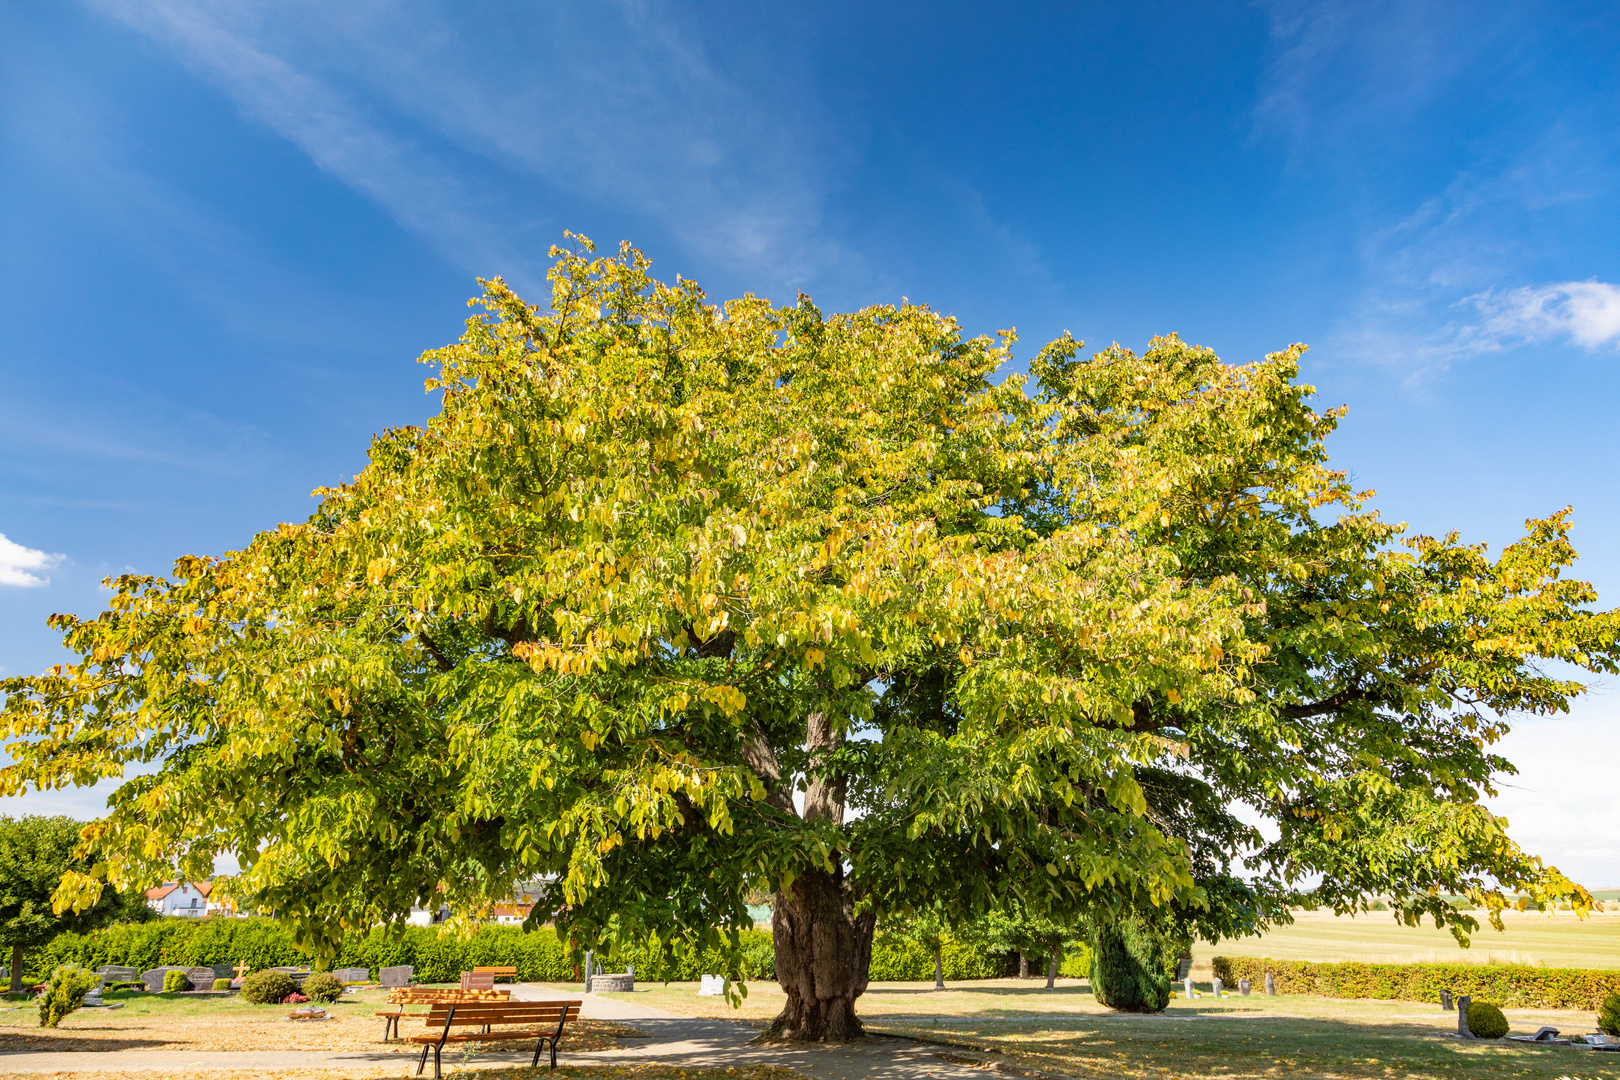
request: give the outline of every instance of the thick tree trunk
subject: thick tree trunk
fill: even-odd
[[[1018,978],[1027,980],[1030,976],[1030,969],[1028,957],[1021,949],[1019,955],[1019,965]]]
[[[803,1041],[845,1042],[860,1038],[864,1030],[854,1011],[854,1002],[867,988],[875,916],[869,912],[855,918],[852,892],[839,874],[814,871],[796,877],[790,893],[776,892],[773,917],[776,975],[788,998],[769,1030],[770,1034]]]
[[[854,889],[844,879],[841,853],[833,851],[831,871],[816,869],[799,874],[789,892],[776,891],[773,917],[776,975],[788,999],[769,1030],[770,1035],[815,1042],[846,1042],[863,1037],[863,1028],[854,1011],[854,1002],[867,988],[875,915],[871,910],[856,918]],[[828,819],[839,825],[843,823],[846,788],[845,777],[818,773],[817,766],[844,740],[831,716],[819,713],[808,716],[806,746],[811,751],[802,818],[808,823]]]
[[[1050,951],[1046,983],[1046,988],[1051,989],[1055,987],[1055,980],[1058,974],[1060,950],[1058,946],[1052,946]]]
[[[10,993],[20,993],[23,989],[23,980],[22,971],[24,950],[22,944],[13,944],[10,973]]]
[[[936,939],[934,946],[935,990],[941,990],[945,989],[943,975],[942,952],[942,943]]]

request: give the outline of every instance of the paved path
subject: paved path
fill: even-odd
[[[680,1017],[618,999],[576,994],[583,1002],[583,1017],[628,1022],[651,1037],[630,1041],[621,1049],[558,1055],[560,1064],[587,1065],[658,1061],[682,1068],[767,1065],[791,1067],[817,1080],[983,1080],[983,1072],[952,1063],[939,1057],[939,1048],[900,1039],[874,1038],[850,1047],[751,1046],[757,1031],[750,1026],[722,1020]],[[208,1052],[127,1050],[104,1052],[21,1052],[0,1054],[0,1073],[116,1071],[236,1071],[300,1068],[351,1070],[402,1076],[414,1074],[417,1056],[393,1053],[286,1051]],[[457,1065],[527,1065],[531,1052],[445,1052],[444,1063],[448,1074]],[[512,996],[525,1000],[563,999],[569,995],[544,987],[519,985]]]

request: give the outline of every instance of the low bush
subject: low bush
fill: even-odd
[[[1135,920],[1127,920],[1116,925],[1103,924],[1096,928],[1092,944],[1093,958],[1090,983],[1092,991],[1098,1002],[1118,1011],[1151,1013],[1163,1011],[1168,1005],[1171,980],[1169,961],[1163,940],[1150,928]]]
[[[296,990],[296,983],[286,972],[269,970],[264,970],[251,973],[244,978],[241,990],[242,998],[252,1004],[270,1004],[279,1003]]]
[[[869,976],[871,981],[932,981],[935,975],[933,950],[928,944],[918,941],[880,935],[874,940]],[[941,943],[941,959],[945,980],[952,981],[994,978],[1004,973],[1002,958],[969,944],[946,936]],[[774,946],[771,951],[770,976],[774,976]]]
[[[1600,1003],[1598,1011],[1597,1024],[1600,1031],[1611,1037],[1620,1037],[1620,989],[1607,994]]]
[[[1474,1001],[1469,1004],[1466,1016],[1466,1022],[1469,1030],[1475,1037],[1483,1039],[1499,1039],[1506,1035],[1509,1029],[1508,1021],[1499,1007],[1488,1002]]]
[[[100,978],[95,974],[75,965],[62,965],[53,972],[38,1000],[39,1023],[41,1027],[57,1027],[63,1019],[81,1006],[87,994],[99,984]]]
[[[1500,1003],[1503,1007],[1595,1010],[1608,994],[1620,991],[1620,970],[1597,970],[1501,964],[1416,964],[1318,963],[1257,958],[1216,956],[1212,961],[1213,973],[1229,986],[1246,977],[1259,986],[1266,972],[1272,973],[1279,993],[1345,998],[1437,1002],[1442,990]]]
[[[211,988],[214,992],[227,991],[231,989],[231,980],[227,978],[216,978],[213,982]]]
[[[317,972],[307,977],[301,987],[301,991],[308,999],[323,1003],[333,1003],[343,994],[343,985],[336,975],[330,972]]]
[[[170,993],[185,992],[194,988],[185,972],[174,970],[170,970],[164,973],[163,986],[163,993]]]
[[[308,1002],[309,998],[296,990],[286,996],[283,1000],[283,1004],[303,1004]]]

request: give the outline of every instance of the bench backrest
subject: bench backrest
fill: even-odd
[[[435,1003],[425,1018],[425,1027],[442,1029],[465,1026],[525,1025],[539,1027],[559,1026],[577,1019],[581,1005],[580,1000],[566,1001],[546,1001]]]
[[[472,973],[479,974],[487,973],[497,977],[511,976],[515,976],[517,970],[515,966],[476,966],[472,969]]]
[[[466,991],[455,988],[404,987],[389,990],[388,1004],[417,1004],[447,1002],[482,1001],[502,1002],[510,999],[510,989],[476,991]]]
[[[460,989],[465,990],[484,990],[493,989],[494,975],[486,971],[463,972],[460,978]]]

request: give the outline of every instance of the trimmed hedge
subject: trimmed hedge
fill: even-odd
[[[246,964],[254,970],[309,965],[310,957],[281,925],[267,919],[208,919],[166,918],[139,924],[116,924],[85,934],[61,934],[46,947],[28,952],[28,976],[38,982],[61,964],[72,963],[90,969],[106,964],[128,965],[142,971],[169,965],[185,967]],[[476,966],[515,966],[521,981],[569,982],[575,978],[574,959],[550,927],[526,933],[518,926],[483,926],[466,938],[440,928],[411,926],[391,933],[383,928],[347,937],[331,966],[364,967],[374,976],[385,966],[411,965],[419,983],[447,983]],[[704,974],[731,974],[718,951],[671,957],[652,957],[639,948],[597,958],[614,971],[633,965],[639,978],[649,981],[696,981]],[[934,974],[932,951],[925,945],[880,934],[874,945],[869,978],[875,981],[932,981]],[[981,945],[946,938],[941,952],[947,981],[996,978],[1016,972],[1016,955],[986,951]],[[739,973],[754,981],[774,979],[774,945],[769,930],[749,929],[739,933],[743,954]],[[1090,966],[1089,949],[1075,942],[1064,949],[1059,973],[1072,977],[1087,977]],[[1032,957],[1032,974],[1045,975],[1045,957]]]
[[[1265,972],[1272,973],[1279,993],[1331,997],[1436,1002],[1442,990],[1497,1002],[1506,1007],[1596,1010],[1607,995],[1620,990],[1620,970],[1552,968],[1504,964],[1415,964],[1325,963],[1219,956],[1212,959],[1213,974],[1231,987],[1241,978],[1249,978],[1256,987],[1262,985]]]
[[[870,981],[932,981],[935,975],[933,950],[921,942],[878,936],[873,945],[869,976]],[[994,978],[1004,974],[1005,959],[947,937],[942,940],[941,955],[944,977],[947,981]]]

